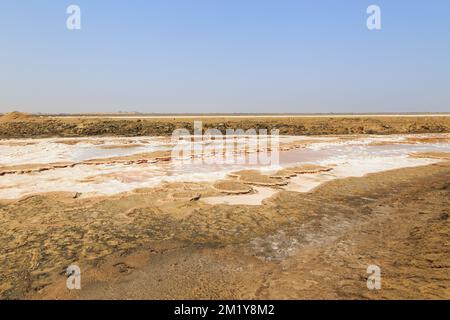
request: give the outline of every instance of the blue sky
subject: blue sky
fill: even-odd
[[[106,112],[125,111],[190,113],[199,112],[450,112],[450,2],[445,0],[426,1],[332,0],[315,1],[213,0],[132,0],[128,1],[98,0],[1,0],[0,9],[0,112],[19,110],[27,112]],[[71,4],[79,5],[82,12],[82,30],[69,32],[66,27],[66,8]],[[371,3],[381,7],[382,30],[370,32],[366,26],[366,9]]]

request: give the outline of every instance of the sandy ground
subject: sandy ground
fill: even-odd
[[[165,132],[181,125],[192,124],[192,120],[49,119],[13,114],[0,120],[0,137],[58,136],[50,139],[0,140],[0,222],[0,299],[271,299],[450,299],[450,156],[448,148],[449,117],[381,117],[325,119],[321,118],[208,119],[208,124],[246,128],[253,125],[282,127],[284,131],[329,134],[356,132],[398,133],[435,132],[439,134],[375,137],[366,138],[358,136],[290,137],[281,144],[282,156],[290,165],[273,171],[241,170],[200,181],[163,181],[156,175],[157,184],[138,184],[153,178],[153,174],[167,174],[166,165],[170,159],[162,138],[148,138],[148,134]],[[74,263],[81,268],[82,290],[67,290],[65,269]],[[368,290],[366,283],[369,264],[381,267],[382,290]],[[105,135],[137,135],[132,138],[74,138],[78,136]],[[316,159],[314,164],[292,164],[300,154],[305,162]],[[317,154],[329,157],[320,162]],[[202,168],[192,167],[194,173]]]
[[[0,293],[2,298],[101,299],[133,298],[140,299],[234,298],[239,299],[361,298],[376,299],[406,298],[450,299],[450,243],[449,200],[450,162],[442,162],[427,166],[401,169],[369,175],[364,177],[333,180],[309,193],[282,191],[259,206],[211,206],[193,199],[196,194],[211,193],[203,184],[177,184],[115,197],[88,199],[74,199],[61,194],[41,195],[0,204],[0,216],[4,226],[1,236],[1,270]],[[69,291],[65,286],[64,269],[74,262],[82,268],[82,291]],[[380,266],[382,273],[382,290],[370,292],[366,286],[366,267],[372,264]]]

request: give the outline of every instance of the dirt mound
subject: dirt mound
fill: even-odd
[[[5,121],[14,121],[27,120],[31,118],[32,118],[32,116],[28,114],[19,112],[17,111],[12,111],[14,112],[7,113],[0,117],[0,120]]]
[[[282,179],[288,179],[297,175],[296,173],[290,170],[285,169],[281,169],[283,170],[280,170],[275,173],[270,175],[271,178]]]
[[[312,164],[304,164],[304,165],[293,167],[287,168],[288,171],[291,171],[297,174],[302,174],[315,173],[324,172],[332,170],[332,168],[330,167],[326,167],[318,165]]]
[[[230,173],[228,176],[238,178],[238,181],[246,184],[262,186],[282,186],[287,184],[288,182],[285,180],[277,178],[273,178],[269,176],[261,174],[258,170],[243,170],[238,172]]]
[[[213,188],[219,191],[224,193],[235,194],[244,194],[248,193],[252,191],[251,187],[245,184],[236,181],[228,180],[222,180],[215,183],[214,182]]]
[[[256,116],[245,118],[222,117],[210,118],[202,118],[204,130],[216,128],[225,134],[227,129],[239,129],[246,130],[255,128],[271,130],[278,129],[281,135],[336,135],[359,134],[372,134],[441,133],[450,132],[450,116],[446,115],[438,116],[364,116],[350,117],[303,117],[299,116],[291,117],[260,117]],[[129,119],[109,117],[94,118],[85,116],[75,117],[37,116],[30,119],[33,121],[8,121],[0,120],[0,138],[57,137],[118,136],[171,136],[174,130],[178,128],[185,128],[193,132],[193,118],[157,118],[145,117],[137,119]],[[282,145],[281,148],[291,149],[303,146],[309,142],[302,140],[289,145]]]

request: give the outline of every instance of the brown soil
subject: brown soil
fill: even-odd
[[[246,298],[250,299],[351,298],[386,299],[401,298],[450,299],[450,242],[449,199],[450,161],[433,165],[389,171],[360,178],[350,178],[331,181],[308,193],[281,191],[260,206],[209,205],[197,200],[201,197],[220,195],[211,185],[202,183],[174,183],[111,197],[79,198],[70,193],[56,193],[28,196],[15,201],[0,201],[0,219],[3,223],[0,238],[0,298],[153,298],[157,299],[176,298]],[[82,291],[65,290],[64,269],[73,262],[82,268]],[[372,264],[380,266],[382,273],[382,290],[370,292],[366,286],[366,267]]]
[[[284,169],[282,169],[273,174],[270,174],[271,179],[272,178],[281,179],[288,179],[297,175],[296,173],[290,170]]]
[[[237,181],[229,180],[222,180],[214,183],[213,188],[214,188],[220,192],[230,194],[246,194],[251,192],[253,188],[248,185],[241,183]]]
[[[330,167],[326,167],[318,165],[312,164],[304,164],[304,165],[286,168],[287,171],[290,171],[296,174],[309,174],[313,173],[326,172],[332,170],[332,168]]]
[[[286,180],[281,180],[277,178],[271,177],[272,176],[262,174],[259,170],[242,170],[241,171],[230,173],[229,176],[237,178],[239,182],[246,184],[261,186],[282,186],[288,183]]]
[[[29,120],[33,117],[31,115],[24,113],[19,112],[17,111],[13,111],[13,112],[5,114],[4,115],[0,117],[0,121],[8,122],[11,121],[24,121]]]
[[[283,135],[374,134],[439,133],[450,133],[450,116],[429,116],[406,117],[387,116],[371,117],[360,116],[354,117],[293,117],[277,118],[263,117],[233,118],[225,116],[214,118],[199,118],[203,123],[203,129],[216,128],[225,133],[225,129],[265,129],[269,130],[276,129]],[[78,118],[50,117],[35,117],[11,116],[5,115],[0,122],[0,138],[17,138],[54,137],[111,136],[171,136],[173,131],[177,128],[185,128],[193,132],[194,118],[148,118],[136,119],[104,118],[94,118],[82,117]]]
[[[414,153],[411,153],[410,155],[411,157],[420,158],[430,158],[435,159],[450,160],[450,153],[448,152],[418,152]]]

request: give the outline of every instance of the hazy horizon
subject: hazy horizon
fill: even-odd
[[[0,55],[0,113],[16,111],[31,113],[102,113],[133,112],[162,114],[229,113],[289,114],[296,113],[422,113],[450,111],[450,20],[448,16],[450,5],[449,1],[379,1],[351,0],[341,4],[334,1],[228,1],[145,1],[117,2],[102,0],[55,1],[51,0],[4,0],[0,14],[0,35],[3,40]],[[67,30],[66,25],[66,7],[76,3],[81,9],[81,30]],[[367,7],[372,4],[380,5],[382,30],[367,30]]]
[[[377,115],[450,115],[450,111],[423,111],[411,112],[407,111],[403,112],[227,112],[169,112],[165,113],[159,112],[122,111],[111,111],[97,112],[93,111],[89,112],[28,112],[18,109],[12,109],[0,111],[0,115],[4,115],[14,113],[19,113],[27,115],[58,116],[73,116],[84,115],[88,116],[91,115],[96,116],[94,115],[132,116],[136,115],[147,116],[188,116],[234,116],[232,115],[241,116],[252,115],[259,116],[269,115],[278,116],[301,116],[328,115],[332,116],[333,115],[339,116],[340,115],[368,115],[366,116]]]

